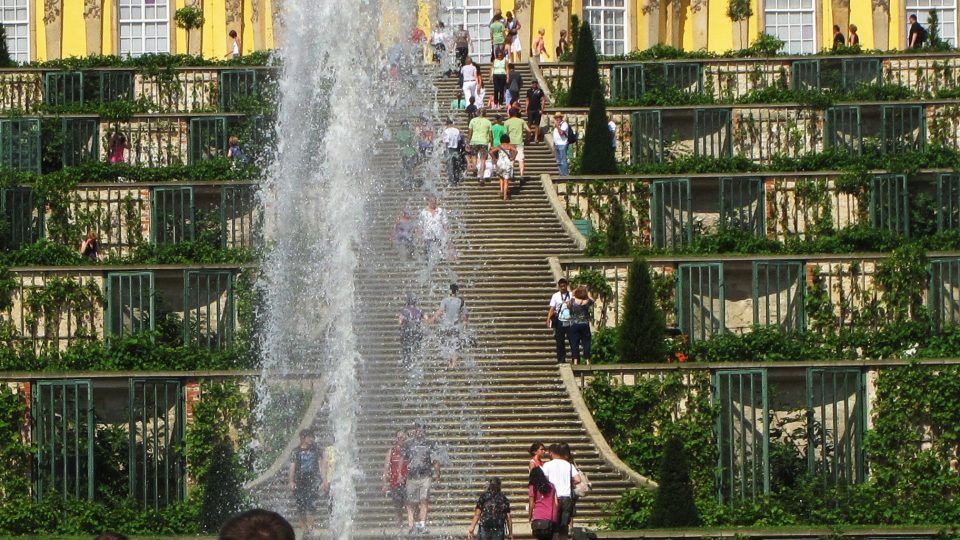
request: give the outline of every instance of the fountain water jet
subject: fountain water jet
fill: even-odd
[[[378,186],[378,177],[370,163],[374,147],[383,139],[387,108],[375,101],[385,65],[384,47],[379,42],[383,17],[381,0],[289,0],[283,3],[280,96],[277,124],[277,153],[261,195],[267,222],[265,233],[269,247],[263,264],[264,324],[262,339],[261,415],[271,404],[268,381],[297,368],[323,372],[327,378],[329,419],[336,461],[331,480],[332,514],[328,528],[340,539],[353,537],[360,467],[357,459],[358,369],[362,363],[355,329],[357,246],[362,244],[367,202]],[[390,11],[413,17],[416,5],[407,0],[393,4]]]

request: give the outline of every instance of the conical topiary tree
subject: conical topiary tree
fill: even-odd
[[[650,270],[646,261],[639,257],[634,259],[629,270],[627,290],[624,300],[623,316],[619,334],[618,347],[622,363],[655,362],[662,361],[666,355],[666,349],[664,341],[665,322],[663,314],[657,305]]]
[[[0,68],[8,67],[12,67],[13,63],[10,57],[7,45],[6,40],[5,28],[0,24]]]
[[[610,212],[607,220],[606,229],[606,256],[628,256],[630,253],[630,244],[627,236],[625,219],[622,206],[617,198],[611,198]]]
[[[244,509],[243,487],[236,455],[232,442],[228,439],[224,439],[215,444],[211,452],[209,466],[204,479],[202,502],[199,516],[201,530],[205,532],[215,532],[230,517]]]
[[[584,143],[580,170],[581,174],[616,174],[618,169],[610,131],[608,127],[607,115],[604,96],[599,88],[593,91],[587,125],[584,137]]]
[[[588,23],[584,21],[580,29],[575,48],[574,71],[568,95],[568,106],[575,107],[582,107],[589,106],[594,91],[601,88],[598,63],[592,32]]]
[[[689,468],[685,451],[682,441],[676,437],[670,437],[666,443],[663,453],[660,471],[659,486],[649,522],[651,527],[667,528],[672,527],[692,527],[701,524],[695,502],[693,488],[689,473]]]

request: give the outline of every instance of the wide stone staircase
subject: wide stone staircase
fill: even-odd
[[[602,507],[636,485],[601,457],[574,407],[555,363],[552,332],[545,327],[546,304],[554,291],[547,256],[577,253],[552,209],[539,181],[518,182],[509,201],[499,200],[496,185],[479,186],[475,179],[440,191],[440,205],[449,215],[455,253],[431,266],[421,255],[408,260],[394,246],[391,234],[397,216],[405,209],[416,219],[430,187],[402,192],[398,178],[389,178],[370,206],[369,232],[362,245],[356,281],[359,309],[357,329],[364,363],[360,373],[359,461],[363,474],[358,490],[359,510],[356,526],[361,536],[379,538],[406,535],[406,528],[398,523],[390,500],[382,494],[381,470],[396,432],[418,421],[426,425],[427,437],[437,442],[443,456],[442,480],[434,486],[428,525],[432,537],[462,536],[471,518],[475,502],[490,477],[499,476],[513,507],[517,531],[529,531],[526,510],[528,446],[533,442],[569,442],[578,463],[590,478],[594,490],[579,503],[575,525],[594,525],[603,515]],[[411,366],[401,366],[398,317],[408,291],[417,295],[422,309],[428,314],[435,313],[451,282],[458,283],[470,317],[469,331],[474,340],[457,367],[440,357],[437,327],[428,324],[422,352]],[[262,490],[284,512],[293,513],[283,478],[279,477]],[[380,171],[397,171],[394,148],[387,144],[377,158]],[[322,445],[330,444],[329,424],[324,410],[314,421]]]
[[[436,79],[437,94],[440,116],[443,118],[452,117],[463,134],[467,134],[467,114],[462,110],[452,109],[451,104],[454,100],[463,98],[462,90],[458,85],[457,76],[451,77],[440,77]],[[538,176],[542,174],[558,174],[558,169],[551,148],[541,138],[541,142],[534,144],[528,142],[525,146],[525,176]],[[526,93],[534,79],[532,70],[526,61],[515,65],[516,69],[522,74],[522,83],[520,105],[524,106]],[[490,80],[490,64],[479,64],[478,68],[483,77],[484,85],[488,96],[492,95],[493,86]],[[507,119],[506,110],[487,110],[487,116],[492,122],[496,114],[501,114]],[[544,130],[550,129],[551,124],[549,118],[544,118],[545,125]],[[526,120],[526,110],[523,110],[523,119]],[[515,174],[519,174],[518,168]]]

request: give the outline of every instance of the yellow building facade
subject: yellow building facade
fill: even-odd
[[[243,53],[274,48],[274,18],[278,0],[0,0],[0,20],[6,32],[8,47],[14,60],[20,62],[40,61],[95,54],[112,55],[137,55],[151,52],[200,54],[208,58],[222,58],[231,50],[233,44],[228,34],[234,29],[241,38]],[[178,28],[174,20],[174,12],[186,6],[196,6],[202,10],[205,21],[201,29],[189,31]]]
[[[793,54],[814,53],[833,45],[833,25],[838,25],[846,37],[850,23],[857,26],[861,47],[885,50],[906,48],[907,17],[914,13],[925,27],[930,7],[935,7],[940,18],[940,36],[956,46],[957,40],[957,0],[774,0],[749,0],[753,15],[742,21],[733,21],[727,16],[730,0],[420,0],[421,20],[430,26],[438,20],[455,29],[462,22],[471,33],[474,50],[489,51],[488,36],[483,35],[494,12],[513,12],[521,24],[520,36],[525,58],[539,30],[544,29],[550,59],[554,60],[560,31],[569,27],[571,14],[590,22],[602,54],[619,54],[663,43],[688,50],[705,50],[719,52],[746,47],[762,32],[774,35],[786,42],[786,52]]]

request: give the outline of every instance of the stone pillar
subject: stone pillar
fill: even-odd
[[[850,21],[850,0],[831,0],[832,19],[834,24],[839,26],[843,35],[847,36],[848,32],[848,28]],[[832,46],[832,32],[831,30],[830,42]]]
[[[532,0],[515,0],[513,13],[515,18],[521,26],[518,37],[522,46],[522,56],[521,61],[524,62],[530,58],[533,39],[537,32],[537,28],[533,27],[533,4]]]
[[[187,31],[187,53],[193,55],[198,56],[202,55],[202,40],[203,28],[195,28]],[[185,5],[188,6],[196,7],[203,10],[203,0],[187,0]]]
[[[682,0],[670,0],[669,5],[668,14],[669,18],[667,27],[668,29],[668,40],[670,45],[677,48],[681,48],[683,44],[682,39],[683,22],[684,8]]]
[[[266,49],[266,21],[270,14],[265,12],[265,7],[262,0],[251,0],[251,11],[250,18],[253,25],[253,31],[254,41],[253,45],[255,50],[262,50]]]
[[[244,22],[244,4],[243,0],[226,0],[226,12],[225,16],[226,30],[226,41],[224,53],[232,49],[233,41],[229,36],[230,30],[235,30],[242,41]]]
[[[706,49],[708,45],[709,7],[709,0],[691,0],[693,43],[694,50]]]
[[[660,0],[650,0],[643,9],[646,15],[647,29],[647,48],[653,47],[661,42],[660,30],[661,18],[661,13]]]
[[[873,48],[882,50],[886,50],[890,48],[889,28],[890,26],[890,9],[889,0],[872,0],[872,16],[874,39]]]
[[[83,12],[85,25],[86,45],[86,55],[103,54],[102,26],[103,12],[103,0],[84,0],[84,10]]]
[[[62,12],[62,0],[44,0],[44,7],[43,22],[45,27],[46,37],[47,60],[61,59],[62,54],[62,31],[63,27]]]

